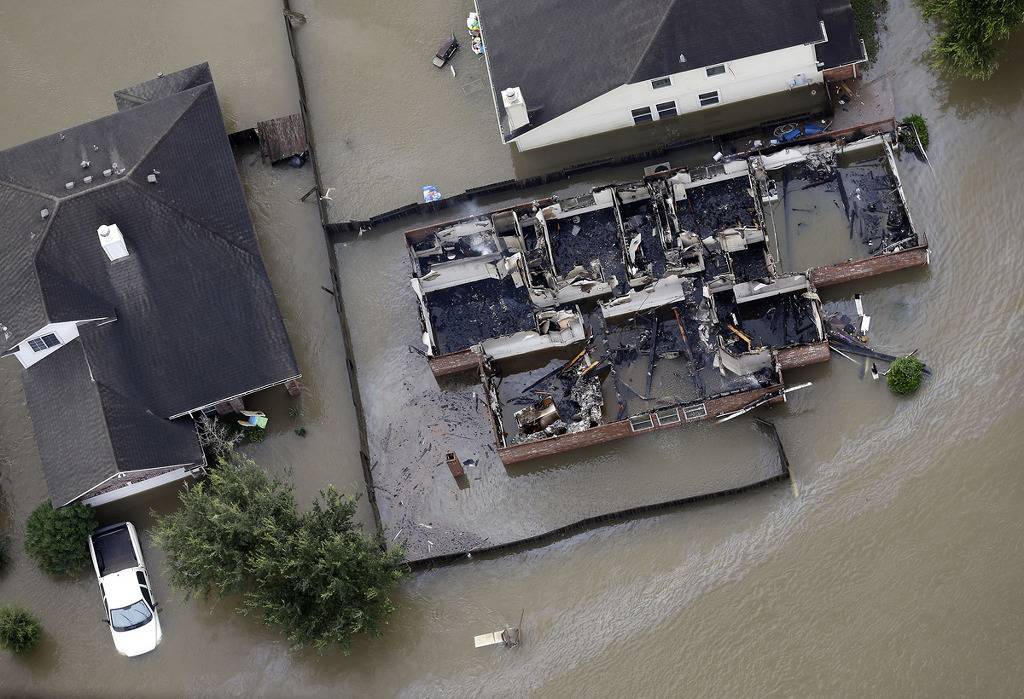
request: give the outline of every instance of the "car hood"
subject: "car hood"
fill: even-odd
[[[111,629],[114,644],[117,651],[123,655],[131,657],[140,655],[154,650],[161,641],[162,633],[158,617],[154,611],[153,619],[147,624],[138,628],[127,631],[118,631]]]

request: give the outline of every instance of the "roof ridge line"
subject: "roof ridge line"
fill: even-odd
[[[100,411],[103,422],[106,428],[103,435],[114,463],[113,464],[114,471],[120,471],[117,462],[117,454],[110,435],[111,430],[111,426],[108,420],[106,412],[103,408],[103,401],[99,388],[102,384],[96,378],[89,360],[88,352],[84,341],[80,335],[74,340],[79,343],[82,356],[95,390],[97,399],[100,404]],[[105,482],[115,475],[116,473],[110,476],[100,483]]]
[[[54,195],[40,191],[24,185],[19,184],[14,181],[4,177],[0,177],[0,185],[2,185],[23,193],[37,195],[54,201],[59,203],[60,198]]]
[[[125,179],[144,196],[160,205],[176,212],[203,231],[222,241],[226,244],[247,255],[252,258],[259,259],[262,264],[262,257],[256,255],[240,246],[226,237],[220,234],[178,207],[170,202],[166,201],[131,178]],[[246,204],[246,213],[250,215]],[[255,236],[255,226],[254,231]]]
[[[163,418],[159,415],[148,405],[126,395],[124,393],[108,384],[93,377],[93,380],[96,385],[103,388],[116,396],[128,404],[139,408],[151,416],[170,422],[168,418]],[[105,415],[103,420],[107,421]],[[90,374],[92,373],[90,364]]]
[[[191,99],[179,115],[168,126],[160,137],[144,152],[139,157],[134,165],[126,173],[129,179],[133,175],[136,170],[148,157],[152,152],[171,132],[178,123],[189,111],[195,104],[198,97],[199,91],[190,95]],[[161,101],[161,99],[167,99],[177,94],[186,93],[197,88],[188,88],[190,89],[179,92],[157,100],[148,100],[139,106],[146,104],[155,104]],[[197,87],[204,88],[207,84],[205,83]]]
[[[116,308],[89,286],[70,277],[61,269],[41,260],[39,254],[42,248],[42,241],[34,253],[32,261],[35,273],[35,280],[40,289],[42,304],[49,322],[56,322],[51,320],[51,312],[48,300],[40,279],[40,269],[41,265],[50,273],[61,278],[66,283],[79,288],[82,292],[90,295],[90,301],[96,301],[103,305],[111,308],[116,313]]]
[[[668,4],[664,14],[659,21],[638,60],[629,76],[630,84],[634,83],[638,71],[640,67],[662,29],[669,16],[679,0],[671,0]]]

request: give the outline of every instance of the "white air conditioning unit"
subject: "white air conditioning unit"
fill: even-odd
[[[128,252],[124,238],[121,232],[116,224],[98,226],[97,231],[101,246],[110,261],[115,261],[128,256]]]
[[[501,91],[502,100],[508,120],[510,130],[514,131],[529,124],[529,118],[526,105],[520,87],[512,87]]]

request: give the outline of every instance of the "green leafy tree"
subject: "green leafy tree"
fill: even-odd
[[[207,480],[183,491],[179,510],[158,520],[154,540],[165,549],[172,584],[190,595],[244,593],[244,613],[258,614],[265,623],[280,627],[294,646],[312,645],[321,649],[335,642],[347,650],[354,635],[363,632],[377,633],[394,607],[388,594],[405,573],[400,550],[385,552],[379,544],[365,537],[353,519],[356,501],[342,496],[332,488],[323,491],[308,513],[299,515],[290,484],[265,473],[257,464],[235,452],[228,452]]]
[[[401,552],[394,550],[383,554],[380,545],[364,537],[358,524],[353,521],[357,501],[342,496],[332,487],[322,492],[310,511],[301,517],[298,527],[285,535],[266,539],[263,549],[250,562],[254,583],[245,600],[247,609],[260,613],[267,624],[280,626],[295,646],[311,645],[321,649],[335,642],[347,651],[354,635],[366,632],[377,634],[394,607],[387,594],[402,577],[404,569]]]
[[[88,538],[97,525],[93,510],[79,502],[56,510],[48,500],[38,506],[31,514],[27,520],[25,547],[27,552],[45,572],[55,575],[72,575],[80,572],[89,565]]]
[[[270,475],[242,456],[234,454],[223,458],[207,480],[185,489],[180,493],[181,509],[159,519],[153,540],[167,552],[172,584],[189,595],[228,594],[242,591],[247,580],[247,562],[264,540],[295,528],[297,517],[295,503],[290,486]]]
[[[1024,0],[918,0],[925,17],[937,21],[940,30],[933,43],[928,55],[933,66],[941,71],[974,79],[987,80],[996,70],[1001,49],[998,44],[1009,37],[1024,21]]]
[[[16,607],[5,606],[0,608],[0,647],[18,654],[27,653],[37,645],[41,636],[41,627],[37,619],[27,611]]]
[[[892,362],[887,373],[887,382],[890,389],[896,394],[905,395],[913,393],[920,387],[923,377],[924,364],[914,356],[907,356],[898,358]]]

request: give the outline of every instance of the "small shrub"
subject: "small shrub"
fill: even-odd
[[[887,375],[887,382],[890,389],[895,393],[901,395],[907,395],[916,391],[922,384],[924,364],[914,356],[899,357],[891,363]]]
[[[294,419],[302,416],[302,409],[298,406],[290,406],[288,409],[288,414],[290,418]]]
[[[912,135],[915,128],[920,141],[921,145],[926,151],[929,145],[929,134],[927,124],[923,116],[915,113],[903,119],[901,123],[909,132],[907,141],[908,147],[912,150],[917,151],[917,139]]]
[[[254,444],[262,442],[265,439],[267,430],[265,428],[257,427],[246,428],[245,435],[248,441],[249,442]]]
[[[4,536],[0,536],[0,575],[4,572],[10,562],[10,555],[9,550],[10,542],[8,537]]]
[[[295,434],[301,437],[305,437],[307,433],[307,431],[305,427],[299,427],[294,430]]]
[[[31,514],[27,522],[25,546],[27,552],[45,572],[55,575],[69,575],[82,571],[90,562],[87,540],[89,535],[97,525],[92,509],[79,502],[56,510],[48,500],[38,506]]]
[[[41,627],[37,619],[30,613],[20,608],[4,606],[0,608],[0,647],[18,654],[27,653],[37,645],[41,636]]]

